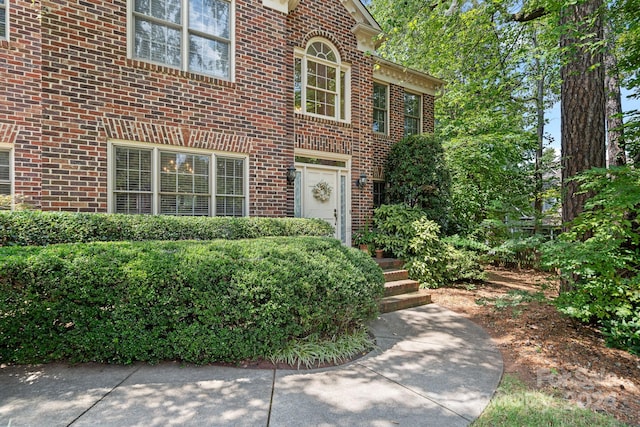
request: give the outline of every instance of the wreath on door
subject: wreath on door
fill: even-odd
[[[325,202],[329,200],[332,191],[332,187],[328,183],[324,181],[320,181],[313,187],[312,191],[313,197],[321,202]]]

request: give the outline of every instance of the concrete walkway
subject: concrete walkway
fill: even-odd
[[[366,356],[346,365],[325,369],[304,371],[240,369],[215,366],[196,366],[168,363],[153,366],[141,364],[126,367],[94,364],[71,366],[57,364],[0,368],[0,426],[291,426],[466,426],[481,413],[494,393],[502,374],[502,357],[488,336],[479,326],[456,314],[434,304],[382,315],[371,325],[379,348]]]

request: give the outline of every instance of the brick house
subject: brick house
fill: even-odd
[[[325,218],[336,226],[336,236],[348,244],[352,233],[370,214],[382,191],[382,169],[389,147],[408,133],[432,132],[434,96],[443,83],[439,80],[380,59],[375,54],[375,38],[381,33],[378,25],[359,0],[128,0],[36,1],[0,0],[0,193],[24,198],[42,210],[195,215],[303,216]]]

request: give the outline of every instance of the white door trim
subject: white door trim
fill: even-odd
[[[332,161],[343,162],[345,166],[335,166],[301,162],[295,161],[295,168],[300,174],[301,180],[296,180],[296,185],[300,185],[301,190],[304,190],[306,177],[309,169],[313,171],[323,171],[335,173],[336,179],[336,185],[335,192],[337,211],[337,220],[335,224],[335,237],[341,240],[343,244],[350,245],[351,239],[351,156],[347,155],[322,152],[310,150],[299,149],[295,151],[295,157],[305,157]],[[304,191],[300,191],[300,211],[304,217],[306,203],[310,203],[308,198],[312,196]],[[345,183],[344,188],[344,197],[342,197],[341,186],[342,179]],[[341,205],[341,201],[344,201],[344,205]]]

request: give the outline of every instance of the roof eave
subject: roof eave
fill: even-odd
[[[398,85],[406,88],[410,90],[431,95],[436,96],[446,83],[445,81],[419,71],[408,68],[376,56],[374,59],[374,65],[373,78],[376,80]]]

